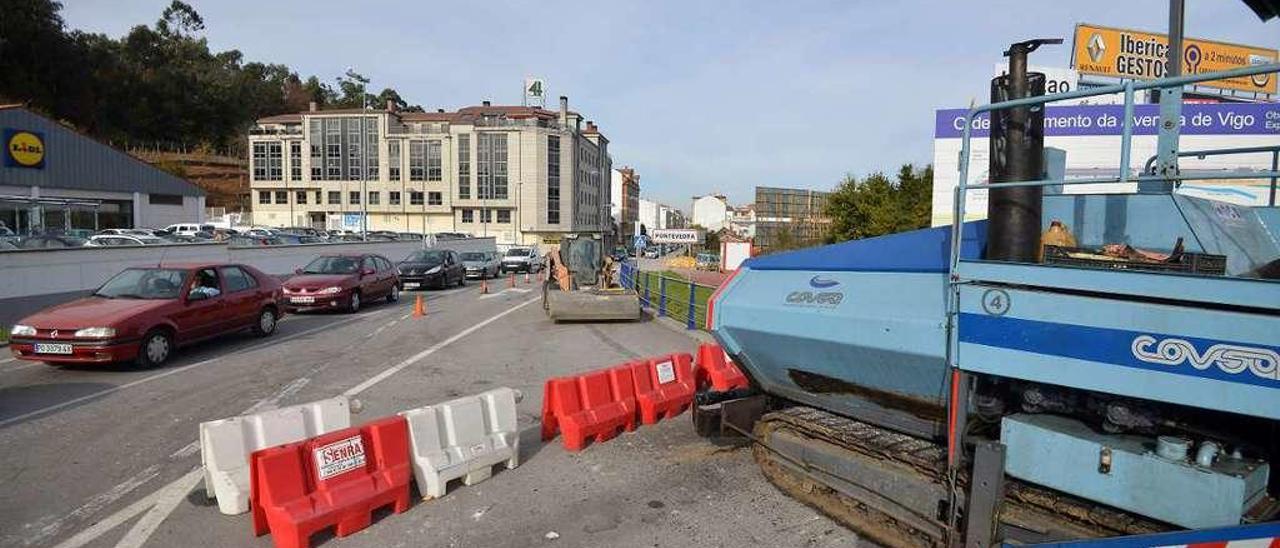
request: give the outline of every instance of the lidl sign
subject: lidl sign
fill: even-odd
[[[43,133],[13,128],[5,128],[3,132],[3,142],[5,147],[4,160],[4,166],[9,167],[43,169],[45,161],[45,145]]]
[[[1167,76],[1165,66],[1168,53],[1168,39],[1166,35],[1133,30],[1112,28],[1080,23],[1075,29],[1072,66],[1080,73],[1128,79],[1149,80]],[[1277,50],[1190,38],[1185,38],[1180,56],[1183,74],[1200,74],[1278,62]],[[1207,87],[1270,94],[1277,94],[1277,75],[1272,72],[1251,76],[1209,81],[1198,84]]]

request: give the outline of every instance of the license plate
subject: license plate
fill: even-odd
[[[316,298],[308,296],[299,296],[297,297],[291,297],[291,302],[298,304],[313,304]]]
[[[420,284],[417,282],[404,282],[403,284],[405,288],[415,288],[419,287]]]
[[[33,346],[36,354],[56,354],[69,355],[73,353],[72,345],[63,343],[38,343]]]
[[[322,480],[364,467],[366,463],[365,453],[361,437],[357,435],[317,448],[313,451],[318,479]]]

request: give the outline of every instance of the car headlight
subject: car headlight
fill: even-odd
[[[36,336],[36,330],[34,327],[25,325],[13,325],[10,331],[10,336]]]
[[[434,274],[439,273],[442,269],[442,267],[438,265],[438,266],[433,267],[425,272],[425,274]]]
[[[116,329],[109,327],[90,327],[77,330],[75,333],[75,337],[80,338],[108,338],[116,336]]]
[[[331,286],[333,287],[328,287],[320,290],[316,293],[326,295],[335,294],[341,292],[343,288],[336,286]]]

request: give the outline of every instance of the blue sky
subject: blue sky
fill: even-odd
[[[372,79],[372,87],[396,87],[406,99],[430,109],[453,109],[488,99],[504,104],[519,104],[522,79],[529,74],[546,78],[550,98],[568,94],[572,107],[596,122],[610,139],[615,166],[632,165],[641,175],[644,195],[688,210],[692,195],[721,191],[734,203],[751,202],[755,185],[831,189],[844,175],[896,170],[904,162],[930,162],[934,109],[985,101],[988,79],[1008,42],[1036,37],[1063,37],[1069,45],[1045,48],[1033,55],[1033,63],[1066,66],[1071,32],[1076,21],[1163,32],[1167,23],[1167,2],[1160,0],[935,2],[833,1],[716,2],[672,1],[515,2],[425,1],[366,3],[343,0],[187,0],[204,16],[207,39],[215,49],[239,49],[247,59],[287,64],[304,76],[314,74],[331,82],[349,65]],[[1269,47],[1280,47],[1280,20],[1263,25],[1241,1],[1188,0],[1187,35]],[[169,0],[63,0],[68,27],[120,36],[136,24],[153,24]]]

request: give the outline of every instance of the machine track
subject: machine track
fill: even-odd
[[[753,454],[764,475],[783,492],[815,508],[876,543],[893,547],[944,546],[947,542],[945,530],[946,485],[945,446],[810,407],[795,406],[765,414],[755,425]],[[1028,539],[1082,538],[1149,533],[1170,530],[1169,526],[1128,513],[1006,478],[1004,499],[999,513],[1004,532]],[[834,471],[829,455],[837,453],[852,466]],[[806,445],[804,451],[795,451],[799,439]],[[958,479],[963,487],[969,479],[964,476]]]

